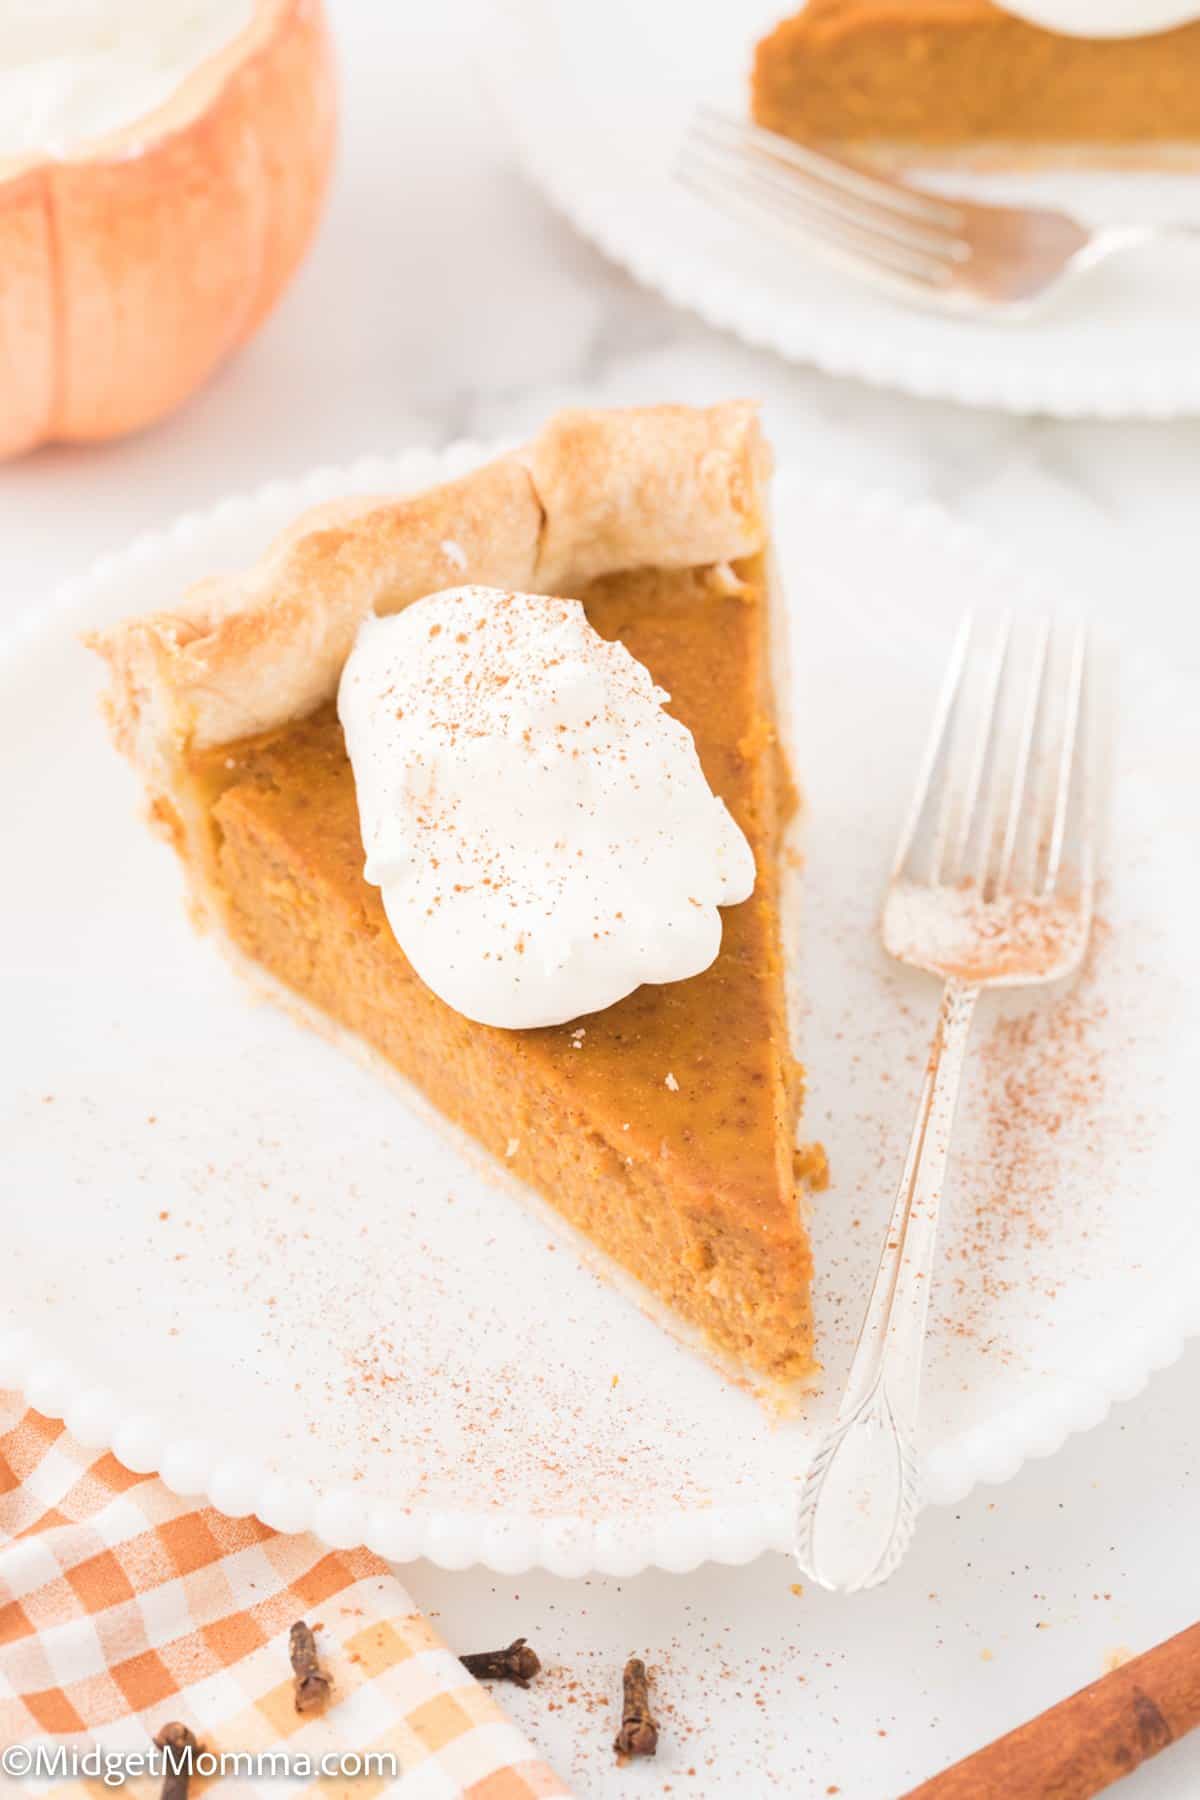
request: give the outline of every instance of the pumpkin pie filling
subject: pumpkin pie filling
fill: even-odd
[[[621,640],[672,696],[670,709],[693,731],[705,774],[755,848],[758,876],[753,898],[724,912],[722,949],[714,965],[693,980],[640,988],[618,1004],[565,1026],[512,1032],[472,1024],[435,996],[415,975],[389,929],[378,890],[365,882],[353,775],[331,705],[288,728],[195,756],[192,768],[214,798],[212,815],[228,931],[241,952],[365,1041],[423,1090],[440,1111],[546,1196],[564,1217],[726,1355],[775,1379],[793,1380],[810,1365],[809,1252],[795,1230],[793,1147],[803,1081],[787,1047],[777,896],[778,837],[795,800],[774,736],[766,662],[766,599],[760,558],[726,570],[636,571],[604,578],[577,595],[600,635]]]
[[[112,709],[118,737],[148,773],[153,811],[185,858],[204,920],[218,928],[242,965],[314,1024],[350,1034],[530,1187],[718,1360],[780,1389],[805,1381],[814,1369],[810,1296],[811,1255],[797,1189],[822,1184],[823,1157],[795,1145],[804,1082],[789,1045],[779,907],[781,838],[796,798],[776,734],[771,633],[775,600],[759,482],[763,452],[747,409],[713,409],[711,416],[677,409],[579,417],[528,507],[518,470],[498,463],[387,518],[406,545],[450,546],[457,573],[499,492],[518,539],[544,560],[563,511],[552,490],[569,459],[580,483],[588,530],[572,529],[564,552],[581,576],[539,583],[490,537],[480,572],[578,598],[599,636],[620,641],[671,697],[667,708],[692,732],[705,777],[747,837],[758,873],[750,899],[723,909],[720,952],[700,976],[638,988],[614,1005],[559,1026],[512,1030],[474,1023],[440,999],[416,975],[390,929],[378,888],[366,882],[355,782],[327,678],[313,680],[314,665],[326,651],[335,672],[348,650],[346,613],[360,606],[364,567],[385,561],[389,611],[397,607],[397,560],[380,552],[378,514],[293,533],[244,585],[202,590],[194,604],[202,632],[178,613],[132,623],[98,644],[118,675]],[[679,512],[681,549],[623,568],[632,544],[658,543]],[[617,505],[596,510],[612,458],[626,466]],[[414,596],[448,584],[403,563]],[[707,492],[716,481],[732,517],[716,531]],[[289,670],[295,696],[281,708],[269,671]],[[237,671],[213,683],[218,648]],[[719,542],[735,551],[749,541],[761,547],[712,561]],[[294,562],[307,578],[292,584],[282,570]],[[619,542],[600,552],[601,525]],[[306,582],[315,569],[325,584],[318,594]],[[459,537],[443,536],[448,508]]]
[[[1200,21],[1146,35],[1113,39],[1068,36],[1034,25],[985,0],[810,0],[803,10],[783,20],[757,47],[752,84],[752,116],[764,127],[799,141],[950,149],[971,146],[1136,148],[1200,144]]]

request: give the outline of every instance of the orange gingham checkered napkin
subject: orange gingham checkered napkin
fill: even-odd
[[[321,1778],[312,1784],[320,1794],[367,1800],[382,1794],[401,1800],[528,1800],[569,1794],[490,1697],[439,1640],[386,1565],[366,1551],[329,1552],[310,1536],[279,1535],[252,1518],[234,1520],[175,1498],[157,1477],[133,1474],[107,1454],[97,1459],[72,1441],[62,1425],[24,1408],[14,1395],[0,1392],[0,1745],[47,1743],[143,1751],[165,1721],[182,1720],[209,1751],[302,1751],[315,1762],[328,1751],[394,1751],[399,1777]],[[323,1715],[295,1712],[288,1649],[289,1626],[300,1616],[321,1625],[317,1642],[335,1691]],[[219,1782],[221,1796],[282,1800],[296,1783],[234,1775]],[[113,1793],[113,1788],[83,1777],[50,1788],[56,1800]],[[159,1783],[135,1777],[122,1793],[156,1793]]]

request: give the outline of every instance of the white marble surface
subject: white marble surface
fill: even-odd
[[[1104,613],[1128,617],[1183,664],[1200,669],[1196,587],[1200,424],[1081,426],[1022,421],[907,401],[798,370],[747,350],[647,296],[571,235],[513,173],[465,59],[469,33],[463,0],[423,9],[333,0],[345,83],[345,136],[331,211],[312,260],[262,337],[179,418],[141,438],[99,451],[48,451],[0,470],[0,555],[6,611],[28,603],[140,529],[271,477],[413,443],[520,433],[561,402],[761,395],[778,452],[814,470],[934,501],[1002,537]],[[912,1557],[887,1589],[849,1601],[792,1589],[796,1572],[779,1558],[741,1569],[579,1584],[411,1568],[411,1590],[462,1650],[525,1631],[551,1665],[549,1678],[511,1705],[580,1794],[825,1795],[884,1800],[1100,1673],[1112,1652],[1143,1649],[1199,1617],[1200,1345],[1137,1401],[1004,1489],[978,1492],[958,1513],[928,1514]],[[616,1773],[609,1750],[621,1661],[636,1650],[658,1667],[665,1742],[657,1763]],[[1127,1794],[1173,1800],[1200,1795],[1200,1736],[1128,1781]]]

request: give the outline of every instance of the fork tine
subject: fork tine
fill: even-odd
[[[1014,621],[1010,612],[1002,619],[997,643],[988,658],[984,701],[970,750],[964,789],[960,803],[954,847],[947,874],[949,880],[961,880],[966,874],[966,856],[973,828],[977,826],[985,846],[995,802],[996,778],[989,782],[981,821],[976,818],[984,776],[990,759],[996,761],[1002,696]],[[934,867],[933,879],[937,881],[942,875],[940,856]],[[948,781],[947,796],[954,791]]]
[[[962,215],[952,202],[926,192],[920,192],[839,157],[834,157],[706,105],[698,107],[694,116],[708,130],[744,147],[755,149],[847,195],[852,195],[889,210],[904,213],[922,223],[950,230],[961,230]]]
[[[887,187],[868,178],[856,178],[854,170],[840,170],[838,163],[815,154],[801,163],[781,156],[778,146],[788,143],[761,132],[746,132],[704,108],[692,116],[685,139],[692,152],[753,175],[761,189],[786,204],[806,206],[842,224],[853,224],[896,243],[940,260],[967,261],[971,251],[957,228],[912,207],[896,204]]]
[[[968,611],[961,622],[946,666],[930,732],[922,755],[912,802],[903,826],[893,866],[893,878],[901,874],[909,856],[933,789],[935,772],[954,717],[975,623],[974,615]]]
[[[910,251],[850,223],[806,207],[802,195],[789,195],[784,199],[763,189],[751,171],[701,160],[694,149],[685,148],[675,169],[680,181],[709,202],[744,215],[761,225],[764,218],[776,229],[870,273],[912,287],[935,291],[947,285],[950,278],[948,264],[921,252]]]
[[[1054,895],[1060,873],[1073,787],[1083,702],[1087,656],[1087,629],[1082,623],[1076,630],[1071,650],[1066,708],[1059,753],[1052,825],[1042,892],[1046,895]],[[1085,838],[1091,838],[1085,821]]]
[[[995,891],[1003,892],[1008,887],[1011,877],[1018,835],[1026,804],[1025,798],[1033,749],[1041,713],[1046,669],[1051,634],[1050,619],[1046,617],[1040,621],[1035,639],[1032,674],[1021,723],[1010,791],[1009,806],[997,869],[992,886]],[[981,868],[981,884],[986,879],[986,868]]]

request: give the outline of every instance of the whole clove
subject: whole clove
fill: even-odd
[[[614,1749],[619,1759],[633,1756],[654,1756],[657,1750],[658,1726],[650,1710],[648,1695],[648,1675],[644,1662],[638,1658],[631,1658],[626,1663],[623,1674],[623,1706],[621,1726],[614,1743]]]
[[[302,1713],[322,1710],[328,1700],[332,1685],[329,1677],[320,1667],[314,1634],[305,1621],[299,1619],[290,1627],[289,1644],[290,1657],[294,1680],[294,1699],[296,1711]]]
[[[481,1680],[508,1680],[525,1689],[541,1670],[540,1660],[524,1637],[518,1637],[505,1648],[491,1652],[468,1654],[460,1657],[461,1662],[472,1675]]]
[[[176,1720],[163,1725],[153,1740],[156,1747],[166,1752],[161,1800],[187,1800],[190,1779],[194,1769],[194,1762],[201,1748],[195,1736],[187,1726]]]

